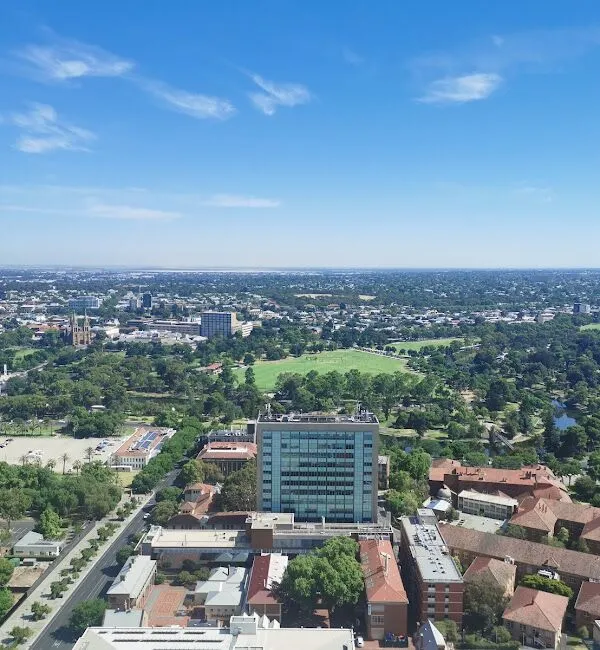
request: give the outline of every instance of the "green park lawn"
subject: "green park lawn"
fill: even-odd
[[[32,348],[11,348],[14,352],[15,361],[16,360],[20,360],[36,352],[36,349]]]
[[[255,374],[257,388],[263,391],[273,391],[278,375],[282,373],[291,373],[306,374],[313,369],[321,374],[336,370],[343,374],[352,369],[371,374],[386,373],[391,373],[399,371],[409,372],[404,361],[357,350],[349,349],[344,349],[311,354],[305,354],[300,357],[290,357],[277,361],[258,361],[252,367]],[[244,380],[245,369],[241,368],[234,371],[240,381]]]
[[[585,325],[580,328],[582,330],[600,330],[600,323],[592,323]]]
[[[397,350],[403,349],[406,350],[413,350],[418,351],[426,346],[445,347],[456,341],[463,342],[463,339],[454,337],[453,338],[424,339],[419,341],[407,341],[389,344]]]

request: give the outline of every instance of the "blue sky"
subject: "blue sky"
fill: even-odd
[[[479,267],[600,266],[597,243],[600,239],[600,6],[596,0],[501,2],[310,0],[203,1],[107,0],[100,2],[5,0],[0,5],[0,264],[118,265],[176,267],[288,267],[292,266]]]

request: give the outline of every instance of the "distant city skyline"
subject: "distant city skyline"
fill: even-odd
[[[6,0],[0,8],[0,232],[0,264],[161,269],[299,269],[592,268],[600,266],[597,249],[600,233],[598,161],[600,90],[594,82],[600,68],[600,7],[595,0],[578,2],[532,0],[526,4],[427,1],[412,6],[390,0],[319,3],[309,0],[173,4],[168,10],[133,1],[125,13],[117,0],[82,6],[73,0]]]

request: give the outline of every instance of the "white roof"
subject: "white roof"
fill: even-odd
[[[205,605],[211,606],[236,607],[241,606],[244,596],[244,591],[248,570],[242,567],[218,567],[212,571],[207,581],[196,583],[195,593],[200,594],[206,594]]]
[[[471,500],[494,504],[514,507],[518,506],[518,501],[510,497],[498,495],[481,493],[473,490],[462,490],[457,497],[461,498],[466,498]]]
[[[147,582],[150,575],[154,570],[157,563],[148,556],[140,555],[130,556],[124,565],[108,590],[108,595],[126,595],[135,599],[142,593],[143,589]]]
[[[446,643],[443,636],[434,624],[430,619],[419,628],[419,634],[422,638],[422,646],[423,650],[438,650],[438,648],[446,648]]]
[[[352,629],[308,628],[281,628],[265,616],[260,617],[256,614],[230,617],[230,628],[88,628],[72,650],[186,650],[253,650],[257,648],[263,650],[343,650],[344,646],[349,650],[354,650],[354,641]]]

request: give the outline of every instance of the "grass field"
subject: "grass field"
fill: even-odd
[[[139,472],[139,470],[133,470],[129,472],[118,472],[117,474],[120,486],[124,488],[129,488],[134,478]]]
[[[463,339],[459,338],[440,338],[436,339],[426,339],[418,341],[408,341],[390,344],[390,346],[398,350],[402,349],[407,350],[414,350],[418,351],[422,348],[426,346],[445,347],[456,341],[463,342]]]
[[[10,349],[14,350],[15,360],[20,360],[36,352],[36,349],[32,348],[22,348],[14,349],[16,348],[12,348]]]
[[[409,372],[404,361],[357,350],[345,349],[312,354],[306,354],[300,357],[291,357],[278,361],[265,361],[257,362],[252,366],[255,374],[257,387],[264,391],[273,391],[278,375],[285,372],[292,373],[307,374],[310,370],[315,370],[320,373],[326,373],[334,370],[343,373],[355,368],[361,372],[373,374],[401,371]],[[245,369],[235,370],[239,380],[243,382]]]
[[[600,330],[600,323],[592,323],[585,325],[580,328],[582,330]]]

